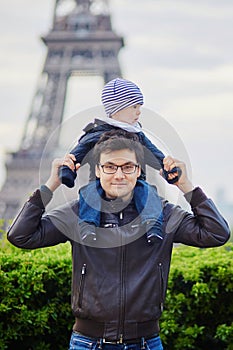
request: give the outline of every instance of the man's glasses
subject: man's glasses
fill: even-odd
[[[122,173],[127,174],[131,174],[135,173],[136,169],[140,166],[138,164],[130,163],[129,163],[122,165],[119,166],[114,164],[105,164],[101,165],[99,162],[98,166],[100,166],[105,174],[114,174],[117,172],[118,168],[121,168]]]

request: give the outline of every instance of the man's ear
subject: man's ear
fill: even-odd
[[[141,167],[140,165],[137,169],[137,177],[140,177],[141,173]]]
[[[95,167],[95,174],[97,178],[100,178],[100,172],[99,167],[97,164]]]

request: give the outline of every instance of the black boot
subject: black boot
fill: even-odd
[[[62,166],[59,170],[59,177],[60,181],[68,187],[70,188],[74,187],[75,183],[75,178],[76,180],[77,175],[76,171],[72,171],[68,166]]]

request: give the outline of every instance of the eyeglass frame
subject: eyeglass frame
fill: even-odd
[[[116,167],[115,171],[113,172],[105,172],[104,170],[104,166],[108,165],[106,164],[102,164],[98,163],[97,165],[102,168],[103,173],[108,175],[112,175],[116,173],[117,173],[118,168],[120,168],[122,173],[126,175],[130,175],[135,173],[137,168],[141,167],[140,166],[139,164],[135,164],[130,162],[128,163],[126,163],[122,165],[118,165],[110,163],[108,164],[111,166]],[[134,167],[134,171],[129,173],[125,173],[122,168],[123,167],[129,165],[131,165],[131,163]]]

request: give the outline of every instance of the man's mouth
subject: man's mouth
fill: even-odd
[[[124,186],[128,184],[125,183],[112,183],[113,186]]]

